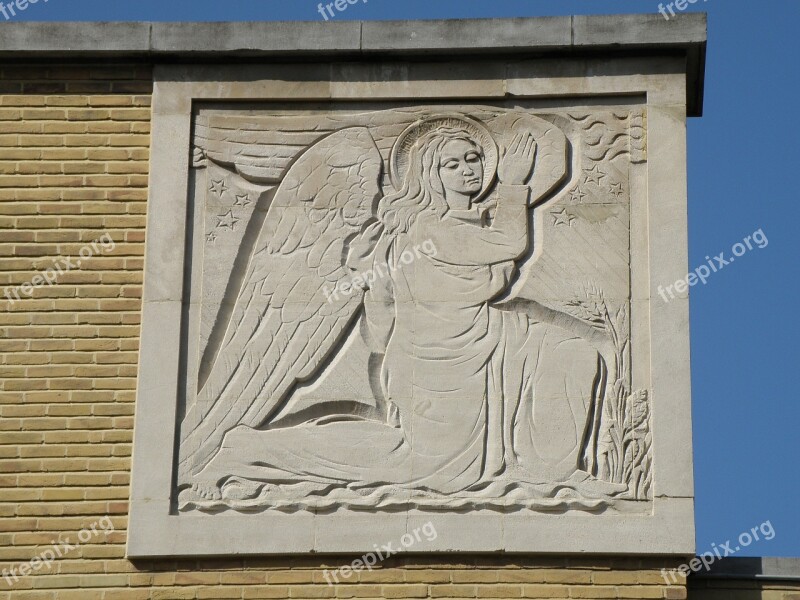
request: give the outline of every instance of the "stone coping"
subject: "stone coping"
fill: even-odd
[[[63,59],[126,58],[159,62],[182,61],[222,61],[232,58],[331,59],[404,57],[423,56],[427,59],[465,55],[502,54],[532,56],[611,53],[638,54],[668,53],[685,55],[687,59],[687,103],[690,117],[702,115],[707,19],[706,13],[684,13],[667,20],[659,14],[602,15],[524,18],[408,21],[268,22],[14,22],[0,23],[0,59],[53,58]]]

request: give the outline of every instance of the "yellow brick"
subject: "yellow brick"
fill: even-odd
[[[663,587],[653,586],[635,586],[631,587],[616,587],[616,598],[623,599],[635,599],[640,600],[663,597]]]
[[[18,188],[23,187],[36,187],[38,184],[38,179],[36,176],[18,175],[4,175],[0,177],[0,187]]]
[[[105,164],[98,162],[82,161],[80,162],[71,162],[61,163],[59,166],[63,173],[70,174],[91,174],[104,173],[106,169]]]
[[[21,474],[17,477],[19,486],[34,486],[49,487],[64,485],[64,476],[57,474],[38,474],[24,473],[26,474]]]
[[[523,598],[530,598],[541,599],[552,598],[569,598],[569,589],[567,586],[555,585],[523,585],[522,588]]]
[[[79,367],[75,369],[74,375],[77,377],[87,377],[91,378],[98,377],[114,377],[118,375],[119,369],[116,367],[87,366],[89,367]]]
[[[313,571],[299,570],[294,570],[292,571],[285,571],[271,572],[267,574],[267,583],[271,585],[311,583],[314,579],[313,575]]]
[[[451,573],[451,579],[453,583],[494,583],[498,581],[498,575],[497,571],[491,570],[482,570],[472,569],[467,571],[456,570]]]
[[[42,491],[35,489],[17,489],[13,490],[4,490],[3,495],[4,501],[9,502],[30,502],[40,500],[42,495]]]
[[[45,229],[54,228],[58,226],[60,222],[59,219],[52,217],[21,217],[16,220],[14,224],[17,228],[26,229]]]
[[[5,444],[19,445],[26,444],[41,444],[44,440],[44,433],[28,432],[4,432],[2,438],[2,443]]]
[[[234,588],[235,589],[215,587],[211,589],[201,588],[196,591],[196,598],[199,600],[210,600],[241,599],[241,590]]]
[[[25,352],[28,348],[29,342],[17,340],[0,340],[0,352],[17,353]],[[12,357],[17,358],[27,355],[19,354],[9,354],[6,358],[10,358]],[[27,363],[13,362],[8,364],[29,364]]]
[[[10,418],[15,417],[29,417],[44,416],[46,407],[42,405],[28,405],[16,406],[13,405],[7,406],[0,407],[0,415]]]
[[[218,573],[188,572],[180,572],[175,574],[174,583],[176,585],[212,585],[220,583],[220,577]]]
[[[108,173],[143,174],[147,174],[149,171],[149,165],[145,162],[136,162],[129,161],[125,162],[108,162],[102,163]]]
[[[662,585],[666,583],[663,575],[660,570],[656,571],[640,571],[636,572],[636,582],[640,584],[651,585]],[[674,565],[666,565],[665,567],[668,573],[668,581],[672,583],[672,574],[674,574],[679,586],[684,586],[686,582],[686,578],[679,571],[672,571],[681,565],[676,564]]]
[[[88,120],[97,120],[108,119],[110,115],[110,111],[105,109],[89,108],[87,109],[70,109],[66,111],[67,118],[74,121],[77,120],[81,121]]]
[[[71,95],[69,96],[48,96],[44,99],[44,103],[48,106],[84,106],[89,104],[89,99],[85,97]]]
[[[61,457],[65,456],[65,450],[63,447],[53,446],[24,446],[19,448],[18,449],[20,458],[38,458]]]
[[[158,572],[152,575],[153,583],[154,586],[170,586],[174,584],[175,578],[175,573],[164,573]]]
[[[289,588],[282,586],[254,586],[252,587],[247,587],[243,589],[243,599],[284,599],[289,598]]]
[[[80,232],[72,231],[36,231],[36,242],[75,242],[80,240]]]
[[[664,597],[668,600],[686,600],[687,596],[687,591],[686,587],[670,587],[665,590],[665,595]]]
[[[147,121],[151,119],[151,112],[149,109],[135,108],[117,108],[110,111],[110,117],[112,120],[125,121]]]
[[[81,489],[76,489],[66,488],[64,489],[47,489],[42,491],[42,500],[47,501],[58,501],[81,500],[85,497],[85,492]]]
[[[190,588],[182,590],[160,590],[156,589],[152,591],[151,600],[194,600],[195,596],[195,591]]]
[[[119,340],[107,340],[93,339],[91,340],[75,340],[74,345],[76,351],[98,351],[115,350],[119,348]],[[98,357],[102,356],[109,357],[117,355],[115,354],[98,354]],[[110,359],[108,362],[113,362]],[[79,354],[78,356],[84,356]]]
[[[14,120],[18,120],[22,118],[23,111],[16,109],[0,109],[0,120],[7,121]]]
[[[43,380],[6,380],[2,389],[9,391],[18,391],[41,390],[47,389],[47,382]]]
[[[149,135],[112,135],[108,136],[107,141],[108,145],[116,147],[149,147],[150,141]]]
[[[389,599],[400,598],[428,598],[428,589],[426,585],[420,584],[412,584],[410,585],[383,585],[381,588],[380,597]]]
[[[105,148],[102,147],[98,148],[91,148],[86,151],[86,158],[91,161],[103,161],[128,160],[130,157],[128,151],[124,149],[112,148]]]
[[[37,178],[37,186],[46,187],[72,187],[81,186],[84,182],[85,178],[80,176],[66,175],[42,175]],[[64,207],[71,211],[75,210],[71,207]]]
[[[359,585],[336,586],[335,591],[335,596],[338,598],[376,598],[380,596],[381,591],[381,587],[376,585],[359,584]]]
[[[430,594],[431,598],[473,598],[477,597],[477,589],[475,586],[463,585],[430,585]]]
[[[600,598],[612,600],[619,597],[617,594],[617,590],[614,586],[593,585],[589,586],[570,586],[570,598]]]
[[[109,140],[107,136],[97,135],[67,135],[63,137],[61,145],[69,147],[79,147],[88,148],[106,146]]]
[[[133,133],[133,124],[129,123],[109,121],[96,121],[85,124],[86,131],[91,134],[100,133],[120,134],[121,133]]]
[[[4,123],[3,128],[4,133],[43,133],[43,123],[16,121],[14,122],[8,122]]]
[[[104,488],[90,488],[85,491],[85,496],[87,500],[127,500],[128,496],[128,490],[126,486],[113,488],[112,487]]]
[[[291,598],[331,598],[335,597],[335,587],[326,585],[314,586],[299,585],[289,588]]]
[[[18,138],[17,144],[23,146],[39,147],[50,146],[64,146],[68,138],[66,137],[54,135],[20,135]]]
[[[41,174],[48,173],[55,174],[63,172],[61,163],[37,162],[20,162],[15,165],[15,169],[12,171],[20,174]]]
[[[83,133],[88,131],[88,127],[86,123],[49,122],[42,124],[42,133],[47,134],[70,134]]]
[[[39,151],[42,160],[51,160],[55,161],[66,160],[77,160],[86,158],[87,154],[87,150],[74,148],[47,148]]]
[[[219,575],[219,582],[223,585],[262,585],[266,583],[266,574],[261,572],[247,571],[239,571],[235,572],[224,572]]]
[[[83,404],[71,404],[62,404],[47,406],[47,412],[48,416],[68,416],[89,415],[92,411],[92,406]]]
[[[105,106],[110,107],[129,106],[133,104],[133,97],[126,95],[95,95],[89,97],[87,100],[90,105],[94,107],[101,107]]]
[[[126,589],[108,590],[103,591],[103,600],[149,600],[151,591],[143,589],[136,589],[124,588]]]
[[[406,581],[412,583],[445,583],[450,581],[450,573],[442,570],[420,569],[411,569],[406,572]]]

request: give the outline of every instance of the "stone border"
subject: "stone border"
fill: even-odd
[[[328,59],[332,58],[425,55],[426,59],[459,55],[511,54],[518,57],[592,53],[673,54],[686,57],[687,101],[690,117],[702,114],[707,19],[705,13],[685,13],[666,20],[659,14],[600,15],[529,18],[409,21],[267,22],[185,22],[181,23],[139,22],[92,23],[86,22],[24,22],[0,23],[0,59],[51,58],[62,60],[77,57],[128,57],[160,62],[195,60],[216,61],[232,58]]]
[[[297,69],[295,65],[243,66],[156,66],[143,318],[137,398],[130,522],[127,555],[132,558],[210,555],[251,555],[309,553],[363,553],[432,521],[439,535],[435,542],[412,548],[414,552],[481,552],[692,556],[694,549],[694,530],[688,296],[666,303],[659,300],[656,286],[683,277],[688,272],[685,57],[651,58],[490,60],[453,63],[320,63]],[[632,302],[638,320],[633,332],[638,358],[633,377],[652,391],[655,476],[652,514],[573,514],[471,512],[463,515],[413,511],[375,514],[341,511],[331,514],[174,514],[172,493],[181,348],[186,256],[190,148],[193,105],[199,101],[406,101],[531,99],[556,103],[603,97],[640,97],[647,110],[648,162],[638,164],[632,183],[638,189],[632,204]],[[398,79],[385,81],[386,72]]]

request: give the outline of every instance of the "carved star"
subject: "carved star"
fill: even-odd
[[[608,174],[600,170],[598,165],[594,165],[591,169],[584,169],[585,175],[584,183],[592,182],[598,185],[602,179]]]
[[[207,243],[211,243],[215,242],[217,238],[216,234],[212,231],[213,232],[208,233],[206,239]]]
[[[240,221],[233,214],[233,210],[229,210],[228,212],[218,217],[218,221],[217,228],[226,228],[234,231],[236,224]]]
[[[623,185],[620,183],[615,183],[611,185],[611,192],[614,196],[618,198],[621,197],[624,193],[623,189]]]
[[[235,197],[236,199],[233,206],[248,207],[251,202],[249,199],[249,194],[245,193],[246,194],[237,194]]]
[[[583,192],[580,188],[575,189],[577,190],[572,191],[570,195],[572,200],[577,203],[581,203],[583,200],[587,195],[587,194]]]
[[[577,218],[573,215],[568,213],[566,209],[562,209],[559,211],[554,211],[550,213],[553,218],[553,224],[557,226],[558,225],[564,225],[571,226],[572,222]]]
[[[213,180],[212,178],[210,189],[211,191],[221,197],[222,195],[228,188],[225,183],[224,179],[218,180]]]

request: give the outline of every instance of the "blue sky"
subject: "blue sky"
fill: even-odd
[[[800,167],[797,115],[800,3],[796,0],[699,0],[688,9],[709,12],[709,43],[704,117],[689,122],[690,228],[690,261],[693,268],[723,251],[729,256],[733,245],[760,229],[770,242],[763,250],[756,247],[691,291],[694,437],[698,552],[706,551],[770,520],[776,534],[773,540],[754,543],[739,555],[800,556],[800,516],[797,499],[800,495],[800,389],[792,377],[800,372],[800,329],[789,304],[800,297],[798,258],[798,189],[793,181]],[[68,20],[320,20],[316,0],[191,0],[131,0],[41,0],[19,15],[19,19],[51,21]],[[351,6],[335,18],[364,20],[530,16],[658,11],[658,1],[645,0],[495,0],[491,2],[441,0],[371,0]]]

